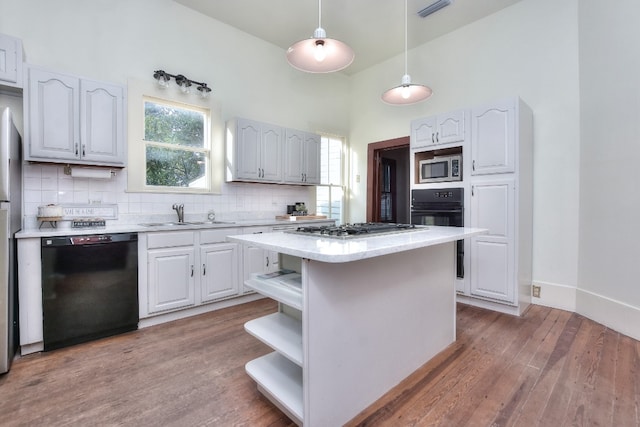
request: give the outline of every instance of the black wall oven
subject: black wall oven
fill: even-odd
[[[411,224],[422,225],[447,226],[455,226],[460,227],[464,226],[464,188],[450,188],[448,189],[412,189],[411,219]],[[456,269],[458,278],[464,278],[464,241],[459,239],[456,243],[457,249]]]

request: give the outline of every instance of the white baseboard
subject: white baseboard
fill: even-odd
[[[532,297],[532,303],[535,304],[564,310],[574,312],[576,312],[576,288],[574,287],[547,282],[534,281],[534,286],[541,286],[540,298]]]
[[[578,288],[577,293],[576,304],[578,313],[586,317],[634,339],[640,340],[640,308],[597,294]]]
[[[575,312],[627,336],[640,340],[640,308],[583,289],[546,282],[535,281],[534,285],[541,286],[540,298],[533,297],[531,302],[535,304]]]

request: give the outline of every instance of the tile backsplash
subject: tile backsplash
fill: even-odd
[[[171,206],[175,203],[185,204],[185,220],[205,220],[208,211],[214,211],[218,220],[272,219],[277,215],[286,213],[286,206],[302,200],[309,208],[315,205],[312,188],[299,186],[268,184],[238,183],[223,183],[221,194],[198,195],[194,194],[134,193],[127,192],[127,169],[118,170],[112,179],[73,178],[65,174],[63,165],[37,164],[23,164],[23,229],[38,228],[37,213],[39,206],[50,204],[89,204],[106,203],[118,205],[118,219],[109,221],[112,224],[129,224],[144,221],[148,218],[174,220],[175,214]]]

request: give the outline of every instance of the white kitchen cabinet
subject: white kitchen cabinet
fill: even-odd
[[[125,166],[125,141],[124,86],[94,81],[30,66],[28,72],[25,99],[25,159],[31,161],[113,166]]]
[[[284,181],[288,183],[298,184],[313,185],[320,183],[320,162],[321,136],[312,133],[290,129],[286,129],[285,135],[284,164]]]
[[[435,145],[452,143],[465,141],[465,110],[457,110],[445,114],[412,120],[411,125],[410,146],[412,149],[419,148],[427,148]]]
[[[473,258],[471,265],[471,295],[483,297],[507,302],[511,304],[515,303],[514,271],[515,263],[514,227],[515,217],[515,179],[510,179],[491,182],[485,182],[472,185],[471,210],[471,226],[487,229],[489,233],[473,238],[471,244],[471,251]]]
[[[284,129],[280,127],[247,119],[237,119],[227,122],[227,159],[231,166],[230,172],[227,176],[228,181],[242,181],[278,183],[282,181],[282,150],[284,134]]]
[[[19,88],[23,88],[23,48],[22,41],[17,38],[2,34],[0,34],[0,86],[7,86]]]
[[[200,256],[201,274],[200,278],[201,290],[201,302],[208,302],[239,294],[239,257],[238,259],[239,245],[236,243],[218,243],[220,244],[202,245],[200,251]]]
[[[195,251],[192,247],[170,248],[148,250],[148,292],[149,300],[148,313],[156,313],[195,305],[195,279],[194,275],[195,259]]]
[[[471,175],[481,175],[511,173],[516,172],[516,106],[513,100],[505,100],[471,109],[471,116],[472,129],[471,136]]]
[[[470,278],[469,291],[464,293],[458,300],[518,315],[523,313],[531,302],[532,268],[533,134],[533,117],[530,108],[516,97],[487,105],[472,109],[471,153],[475,161],[475,171],[471,172],[470,183],[469,220],[471,227],[488,229],[488,233],[470,238]]]
[[[243,293],[250,293],[254,291],[245,285],[244,282],[250,279],[253,273],[266,273],[274,271],[279,268],[278,256],[277,252],[270,251],[252,245],[244,244],[242,250],[243,264]],[[244,230],[244,234],[258,234],[270,232],[272,231],[271,227],[252,227]]]
[[[146,239],[146,262],[147,266],[146,283],[146,295],[147,303],[142,312],[141,317],[209,303],[238,295],[240,288],[240,266],[239,262],[240,244],[227,242],[226,236],[238,234],[238,228],[191,231],[173,231],[148,233]]]

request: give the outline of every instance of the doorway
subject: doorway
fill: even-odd
[[[367,165],[367,222],[383,222],[410,223],[410,183],[409,176],[410,170],[409,163],[410,159],[409,136],[368,144]]]

